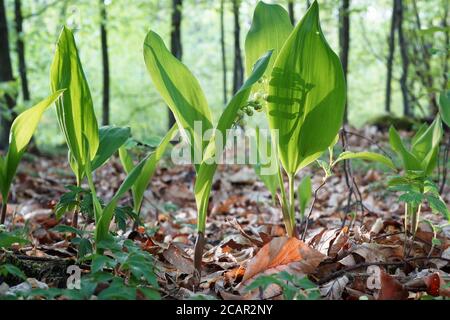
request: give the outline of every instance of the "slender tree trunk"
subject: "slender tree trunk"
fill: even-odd
[[[181,33],[182,6],[182,0],[173,0],[173,7],[171,21],[171,52],[175,57],[181,61],[182,57]],[[175,123],[175,119],[173,114],[169,108],[168,114],[169,116],[169,124],[168,128],[170,129]]]
[[[433,89],[434,87],[434,82],[433,77],[431,73],[431,62],[430,64],[431,54],[428,48],[432,45],[428,43],[424,39],[423,35],[418,35],[422,56],[420,60],[423,65],[423,75],[422,82],[425,86],[428,93],[429,102],[432,113],[435,114],[438,112],[438,105],[436,95]],[[413,7],[416,23],[417,30],[422,30],[422,25],[421,20],[418,9],[416,0],[412,0]]]
[[[295,25],[295,19],[294,4],[294,0],[289,0],[288,3],[288,10],[290,19],[292,24]]]
[[[340,57],[342,64],[345,78],[347,83],[348,67],[349,54],[350,44],[350,0],[341,0],[341,5],[339,9],[339,35],[340,53]],[[348,101],[346,103],[344,118],[344,123],[348,123]],[[349,100],[347,96],[347,101]]]
[[[402,65],[402,73],[400,83],[403,99],[403,112],[405,116],[410,116],[411,114],[409,99],[407,81],[408,77],[409,59],[408,55],[407,44],[404,34],[403,30],[403,26],[404,8],[402,0],[397,0],[397,6],[399,14],[398,15],[398,26],[399,46],[401,55]]]
[[[4,0],[0,0],[0,74],[0,82],[10,82],[14,80],[10,56],[10,52],[7,21],[6,18],[6,11],[4,3]],[[7,93],[5,96],[6,106],[0,105],[0,149],[5,149],[8,144],[9,133],[14,115],[12,111],[16,103],[15,97]],[[6,113],[12,113],[8,116],[2,116]]]
[[[227,92],[228,90],[227,85],[227,71],[226,58],[225,37],[225,31],[224,12],[225,14],[224,5],[224,0],[221,0],[220,9],[220,37],[222,61],[223,79],[223,101],[225,105],[227,101]]]
[[[239,18],[240,0],[233,0],[234,27],[234,62],[233,85],[233,93],[236,93],[243,84],[243,67],[241,51],[240,42],[240,25]]]
[[[103,74],[103,95],[102,112],[102,125],[109,125],[110,121],[110,78],[109,59],[108,50],[107,27],[107,15],[106,6],[104,0],[99,0],[100,8],[100,23],[101,45],[102,54]]]
[[[445,34],[444,47],[448,49],[446,52],[446,55],[444,55],[443,68],[443,76],[442,91],[445,91],[448,87],[449,76],[448,75],[449,71],[450,51],[450,32],[446,31]],[[448,1],[444,1],[444,12],[443,19],[441,24],[444,29],[448,29],[449,25],[448,21],[449,19],[449,10],[450,2]]]
[[[397,4],[397,0],[393,0],[393,5],[391,22],[390,33],[388,43],[388,47],[387,70],[386,85],[385,106],[385,110],[387,113],[391,112],[391,86],[392,78],[393,64],[395,48],[395,32],[397,28],[398,23]]]
[[[30,101],[30,95],[28,83],[26,63],[25,54],[25,48],[23,36],[23,19],[21,7],[21,0],[14,0],[15,22],[15,27],[17,36],[16,45],[16,49],[18,58],[19,72],[21,83],[22,92],[24,101]]]

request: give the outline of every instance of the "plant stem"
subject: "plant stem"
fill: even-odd
[[[295,213],[295,194],[294,181],[295,175],[293,174],[289,174],[288,181],[289,179],[289,215],[290,219],[291,227],[293,230],[293,235],[296,236],[297,231],[296,233]]]
[[[281,168],[277,163],[278,167],[278,176],[281,194],[280,201],[283,217],[283,218],[288,236],[291,237],[293,236],[293,228],[292,226],[289,211],[290,213],[290,208],[287,199],[286,193],[284,187],[284,183],[281,171]]]
[[[7,205],[7,199],[2,199],[1,214],[0,224],[5,224],[6,217]]]
[[[194,249],[194,279],[197,287],[200,282],[201,279],[202,261],[203,252],[205,243],[204,234],[202,231],[198,231]]]

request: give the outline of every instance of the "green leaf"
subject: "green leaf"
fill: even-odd
[[[331,144],[335,138],[342,123],[346,98],[344,74],[339,58],[332,50],[326,41],[321,29],[319,19],[319,5],[314,2],[287,40],[275,62],[269,86],[268,107],[270,129],[279,130],[279,153],[282,164],[288,175],[293,175],[301,168],[316,160]]]
[[[311,177],[307,174],[301,181],[298,187],[298,197],[300,209],[301,217],[304,217],[304,214],[307,208],[312,197],[312,190]]]
[[[439,148],[439,145],[443,135],[442,123],[439,114],[431,125],[425,130],[421,136],[417,137],[412,145],[411,151],[415,156],[421,163],[422,170],[428,174],[430,174],[436,166],[437,164]]]
[[[60,127],[63,132],[72,157],[75,162],[72,162],[72,167],[79,182],[82,177],[85,164],[86,161],[90,161],[95,157],[99,143],[99,137],[98,126],[94,111],[93,104],[90,91],[79,57],[73,34],[67,27],[63,27],[57,43],[54,59],[51,68],[51,87],[53,92],[66,88],[67,90],[60,101],[56,103],[57,116]],[[83,136],[86,136],[90,144],[89,153],[86,153]]]
[[[390,143],[392,150],[396,152],[402,159],[404,166],[406,170],[418,171],[422,171],[422,167],[418,159],[410,152],[406,148],[403,143],[399,134],[395,128],[391,125],[389,132],[389,137]]]
[[[96,154],[92,162],[92,170],[96,169],[103,165],[131,136],[131,128],[127,127],[104,126],[99,129],[99,146]]]
[[[263,146],[262,143],[265,141],[261,141],[259,127],[256,127],[256,137],[257,159],[256,163],[254,167],[255,172],[270,192],[272,197],[272,201],[276,202],[276,193],[279,186],[278,171],[276,170],[274,174],[266,174],[266,171],[263,171],[263,169],[270,171],[271,167],[276,164],[276,159],[272,158],[277,155],[272,154],[272,144],[270,140],[266,141],[265,152],[261,153],[260,151]]]
[[[140,174],[132,188],[133,196],[133,206],[136,213],[140,212],[141,207],[144,195],[156,169],[158,163],[165,151],[170,142],[175,136],[177,132],[177,125],[174,125],[164,137],[159,144],[152,154],[148,157]],[[119,150],[120,158],[126,172],[130,173],[134,166],[133,162],[131,158],[124,147]]]
[[[95,233],[96,239],[96,244],[108,237],[109,226],[114,215],[114,211],[117,206],[117,204],[120,199],[127,191],[131,189],[135,182],[139,177],[146,162],[148,158],[148,155],[134,168],[130,172],[122,183],[117,191],[111,200],[101,212],[97,221]]]
[[[57,225],[50,230],[54,232],[65,233],[72,233],[76,234],[80,237],[82,237],[85,232],[86,231],[80,230],[71,226],[65,225]]]
[[[78,259],[80,259],[84,258],[87,254],[92,253],[93,250],[92,245],[89,239],[85,238],[82,238],[80,241],[78,248]]]
[[[48,109],[52,103],[56,101],[60,97],[64,90],[59,90],[29,109],[21,113],[14,121],[11,126],[9,148],[5,158],[0,163],[1,174],[0,175],[0,190],[4,199],[7,199],[11,184],[20,161],[36,129],[44,111]]]
[[[246,103],[252,87],[263,75],[267,67],[271,57],[271,51],[269,51],[257,61],[250,76],[231,100],[222,114],[215,130],[222,134],[223,141],[221,150],[217,150],[216,137],[214,133],[206,149],[204,157],[199,169],[194,189],[198,212],[198,218],[197,227],[199,232],[204,232],[206,220],[206,216],[213,177],[218,164],[213,158],[220,159],[226,144],[227,137],[226,130],[232,127],[238,111]]]
[[[439,103],[439,111],[442,118],[442,119],[447,126],[450,127],[450,90],[445,91],[447,92],[443,92],[440,94]]]
[[[203,133],[207,130],[212,128],[211,112],[208,106],[206,99],[198,81],[184,64],[174,57],[166,47],[162,39],[155,32],[151,31],[147,35],[144,44],[144,57],[146,65],[155,86],[158,91],[173,113],[177,123],[181,134],[191,145],[192,154],[195,158],[193,163],[197,164],[201,162],[202,152],[208,141],[203,141]],[[195,122],[202,126],[196,130],[194,126]]]
[[[425,196],[430,206],[434,212],[436,212],[440,213],[448,220],[450,220],[450,213],[448,208],[446,204],[442,199],[440,196],[438,196],[429,194]]]
[[[394,170],[396,170],[396,168],[392,161],[387,157],[383,155],[377,153],[369,152],[354,152],[346,151],[342,153],[338,156],[338,158],[334,161],[333,165],[341,161],[351,159],[360,159],[370,161],[378,162],[383,164],[389,167]]]
[[[270,76],[275,60],[286,40],[292,31],[293,29],[288,13],[283,7],[277,4],[269,4],[262,1],[259,1],[255,9],[251,26],[245,40],[246,75],[250,74],[253,66],[260,57],[269,50],[273,50],[272,57],[265,72],[265,76]],[[256,83],[253,90],[255,90],[260,86]]]
[[[27,278],[25,274],[17,267],[13,265],[9,264],[5,264],[1,266],[0,267],[0,275],[7,276],[8,274],[23,280],[26,280]]]
[[[9,234],[5,232],[0,232],[0,248],[9,248],[12,244],[16,243],[23,244],[28,243],[28,240],[24,239],[20,237]]]

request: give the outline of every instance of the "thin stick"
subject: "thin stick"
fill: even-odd
[[[3,199],[2,201],[1,214],[0,224],[5,224],[7,208],[7,199]]]
[[[303,232],[301,240],[305,241],[306,237],[307,229],[308,231],[309,220],[311,216],[314,206],[316,202],[318,192],[326,183],[326,178],[324,178],[322,184],[317,188],[316,189],[314,193],[314,198],[307,216],[305,222],[305,228]]]

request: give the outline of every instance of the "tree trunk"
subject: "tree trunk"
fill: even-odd
[[[173,0],[173,7],[171,21],[171,52],[175,57],[181,61],[182,57],[181,33],[182,6],[182,0]],[[169,121],[168,126],[169,130],[175,123],[175,119],[173,114],[169,108],[168,114],[169,116]]]
[[[340,57],[342,64],[345,78],[347,83],[348,67],[349,54],[350,44],[350,0],[341,0],[341,5],[339,9],[339,35],[340,53]],[[344,118],[344,123],[348,123],[348,102],[346,104]],[[347,102],[348,100],[348,95],[347,97]]]
[[[295,25],[295,21],[294,4],[294,0],[289,0],[288,3],[288,9],[289,15],[292,25]]]
[[[446,54],[444,55],[443,68],[443,76],[442,91],[445,91],[448,87],[448,83],[449,79],[448,74],[449,70],[450,52],[449,47],[450,49],[450,32],[445,32],[445,38],[444,42],[445,42],[444,48],[447,48]],[[441,24],[443,29],[448,29],[449,25],[448,23],[449,15],[449,9],[450,3],[447,1],[445,1],[444,6],[444,12],[443,19]]]
[[[390,114],[391,111],[391,85],[392,79],[393,63],[395,48],[395,32],[397,28],[398,23],[398,19],[397,0],[393,0],[393,5],[391,22],[390,33],[388,42],[389,52],[388,50],[387,67],[386,87],[385,104],[385,111]]]
[[[225,34],[224,13],[224,0],[221,0],[220,9],[220,34],[221,32],[220,38],[222,59],[223,81],[223,101],[225,105],[227,101],[227,70],[226,59],[225,38]]]
[[[15,22],[15,26],[17,37],[16,44],[17,58],[18,56],[19,73],[21,81],[21,87],[24,101],[30,101],[30,95],[28,83],[26,63],[25,56],[25,48],[23,34],[23,19],[21,7],[21,0],[14,0]]]
[[[400,79],[400,83],[403,99],[403,112],[405,116],[410,116],[411,114],[409,99],[407,82],[408,78],[409,59],[408,55],[407,46],[406,40],[403,31],[403,26],[404,8],[402,0],[396,0],[397,4],[396,4],[398,11],[398,26],[399,46],[401,55],[402,65],[402,74]]]
[[[421,50],[422,57],[421,57],[420,61],[423,65],[423,71],[421,79],[423,84],[426,88],[428,95],[429,102],[432,113],[434,116],[438,111],[438,105],[436,95],[434,91],[434,82],[433,77],[431,71],[431,64],[430,62],[431,58],[431,54],[429,50],[432,46],[432,44],[425,41],[423,35],[418,35],[419,42],[419,46]],[[417,30],[422,30],[422,25],[421,20],[418,9],[416,0],[412,0],[413,7],[416,23]]]
[[[14,80],[12,70],[9,48],[9,44],[8,29],[6,17],[6,11],[4,3],[4,0],[0,0],[0,59],[1,63],[0,68],[0,82],[10,82]],[[12,110],[16,104],[15,97],[7,93],[5,95],[6,107],[4,111],[0,104],[0,149],[5,149],[8,144],[9,134],[14,114],[13,114]],[[12,114],[6,117],[2,115],[9,112]]]
[[[102,125],[109,125],[110,121],[110,81],[109,58],[108,51],[107,28],[107,15],[106,6],[104,0],[99,0],[100,4],[100,23],[101,45],[102,54],[103,74],[103,92],[102,115]]]
[[[240,0],[233,0],[234,27],[234,61],[233,84],[233,94],[237,92],[243,83],[243,67],[241,51],[240,42],[240,29],[239,14]]]

